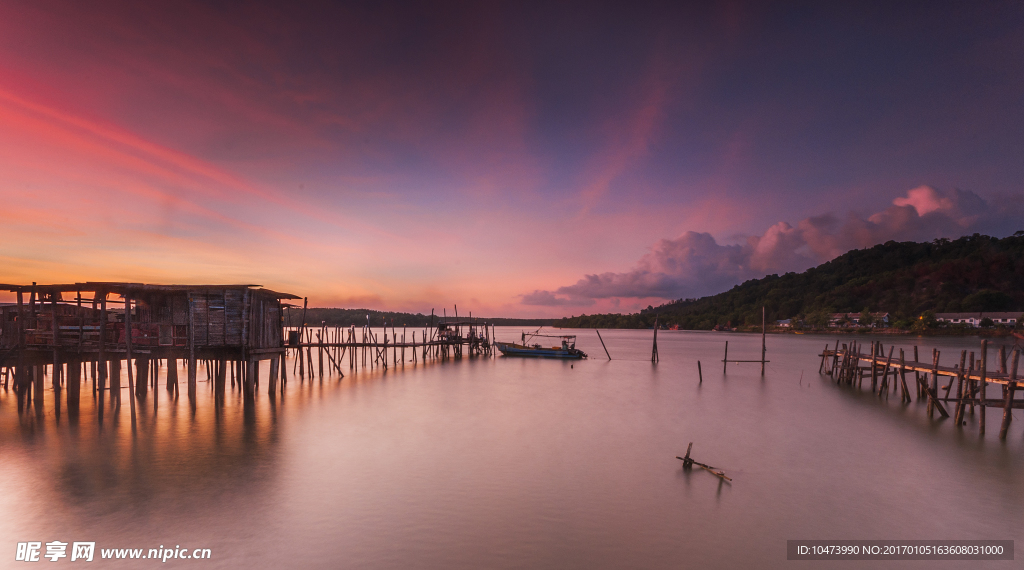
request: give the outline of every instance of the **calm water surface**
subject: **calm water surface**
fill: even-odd
[[[210,547],[211,561],[170,560],[166,565],[211,568],[680,568],[784,568],[812,566],[786,560],[786,539],[1013,539],[1024,547],[1024,422],[1018,409],[1007,441],[997,440],[999,413],[990,409],[988,435],[978,436],[976,414],[963,429],[927,418],[923,401],[908,406],[835,384],[817,373],[821,348],[835,336],[768,336],[769,367],[763,381],[757,364],[732,365],[724,376],[720,360],[727,339],[731,358],[759,358],[758,335],[664,331],[659,334],[660,364],[649,362],[651,331],[603,331],[614,361],[607,361],[594,331],[579,331],[579,346],[592,356],[582,363],[490,357],[369,370],[312,381],[291,376],[285,394],[270,398],[262,381],[255,407],[246,409],[236,388],[222,407],[215,406],[208,384],[200,382],[198,408],[193,414],[184,395],[175,401],[162,387],[139,404],[138,431],[131,432],[127,394],[119,412],[106,407],[100,421],[89,384],[82,389],[82,410],[77,422],[56,414],[48,391],[44,416],[18,415],[13,392],[0,392],[0,566],[12,566],[17,541],[97,541],[97,548]],[[898,338],[891,339],[898,347],[942,348],[944,363],[962,348],[977,350],[976,339]],[[853,562],[813,563],[813,567],[960,568],[969,562]],[[682,472],[678,459],[692,440],[695,458],[722,468],[735,481],[729,486],[704,471]],[[95,567],[143,567],[156,561],[101,561]],[[498,329],[499,340],[518,340],[520,329]],[[983,567],[1018,567],[1019,561],[986,562]],[[703,383],[698,383],[697,360],[703,363]]]

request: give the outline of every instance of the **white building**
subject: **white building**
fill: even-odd
[[[938,313],[935,315],[936,321],[954,324],[965,324],[975,327],[980,327],[981,321],[985,318],[991,319],[995,325],[1015,326],[1022,313],[1016,312],[973,312],[971,313]]]

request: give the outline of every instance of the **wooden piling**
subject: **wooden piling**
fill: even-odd
[[[832,377],[835,378],[836,372],[836,367],[838,363],[839,357],[839,340],[837,338],[835,348],[833,352],[833,357],[831,373]]]
[[[723,375],[726,374],[727,369],[728,357],[728,341],[725,341],[725,344],[723,360]],[[826,351],[828,346],[826,345]],[[824,355],[823,360],[824,362]]]
[[[1014,393],[1017,387],[1017,378],[1020,350],[1016,348],[1013,352],[1012,367],[1009,382],[1007,383],[1004,398],[1004,412],[999,437],[1001,439],[1005,439],[1012,419],[1012,408],[1014,397]]]
[[[79,411],[80,399],[80,391],[82,367],[82,361],[75,359],[71,359],[68,363],[68,367],[66,380],[67,406],[69,417],[72,419],[76,418]]]
[[[126,346],[126,364],[128,376],[132,427],[134,429],[136,424],[135,395],[133,374],[131,365],[132,355],[132,345],[131,298],[127,293],[124,298],[125,300],[125,324]]]
[[[657,344],[658,322],[657,316],[654,325],[654,329],[653,340],[651,361],[655,363],[659,361],[659,358]]]
[[[166,387],[168,391],[177,391],[178,379],[177,358],[170,358],[167,360]]]
[[[981,436],[985,434],[986,418],[987,382],[986,380],[987,372],[987,339],[982,339],[981,343],[980,360],[980,376],[979,389],[981,402],[980,406],[979,428]]]
[[[273,356],[270,361],[270,366],[268,386],[268,392],[272,397],[275,393],[277,388],[277,384],[280,361],[280,356]]]
[[[763,305],[762,310],[762,343],[761,366],[761,376],[765,376],[766,340],[766,317],[765,308]]]
[[[595,331],[597,334],[604,350],[609,361],[611,360],[610,354],[604,343],[599,330],[595,328]]]
[[[120,405],[121,401],[121,359],[117,358],[109,360],[110,374],[109,376],[110,384],[109,388],[111,397],[111,402],[112,408],[115,404]]]
[[[188,335],[188,346],[189,350],[188,369],[188,376],[187,380],[188,384],[187,392],[190,405],[194,408],[196,399],[197,365],[196,355],[195,322],[194,314],[195,312],[195,301],[191,292],[188,297],[189,314]]]
[[[872,393],[875,393],[877,386],[877,368],[878,364],[877,360],[878,354],[878,341],[873,341],[871,345],[872,356],[871,369],[871,387]]]
[[[913,373],[913,382],[918,388],[918,401],[921,401],[921,398],[924,397],[924,393],[921,389],[921,373],[918,369],[914,368]],[[913,345],[913,358],[914,366],[918,365],[918,362],[922,362],[918,357],[918,345]]]
[[[222,403],[224,402],[226,395],[226,384],[228,364],[227,359],[221,358],[218,363],[214,386],[215,402]]]
[[[148,381],[150,376],[149,359],[143,356],[138,356],[135,361],[136,369],[136,377],[138,380],[134,394],[140,398],[145,398],[147,394]]]

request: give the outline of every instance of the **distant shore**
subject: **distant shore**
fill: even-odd
[[[1004,337],[1013,338],[1015,330],[1002,328],[990,329],[948,329],[942,328],[918,330],[885,328],[873,329],[845,328],[819,329],[800,329],[770,328],[764,331],[768,334],[801,334],[830,335],[834,334],[855,335],[917,336],[932,337],[946,336],[955,337],[970,336],[993,337],[997,338]],[[714,332],[761,333],[761,327],[738,327],[733,329],[719,330],[695,329],[659,329],[666,332],[673,330],[684,332]],[[599,328],[603,330],[653,330],[653,328],[641,329],[618,327],[580,327],[575,330]],[[1023,331],[1015,331],[1019,334],[1024,335]],[[554,327],[559,329],[572,327]]]

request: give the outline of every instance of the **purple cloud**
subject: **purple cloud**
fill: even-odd
[[[551,306],[592,304],[595,299],[650,298],[672,299],[704,296],[724,291],[741,282],[774,273],[799,272],[832,259],[850,250],[864,248],[888,241],[928,241],[942,237],[956,237],[977,232],[993,235],[1007,235],[1024,227],[1024,196],[1003,196],[987,201],[973,192],[954,189],[945,193],[929,186],[920,186],[895,199],[892,206],[864,218],[851,212],[842,220],[831,213],[803,219],[795,227],[786,222],[778,222],[759,236],[747,236],[742,244],[730,245],[719,244],[711,234],[688,231],[677,239],[661,239],[638,262],[632,271],[621,273],[610,272],[586,275],[575,283],[552,291],[538,290],[522,297],[522,304]]]

